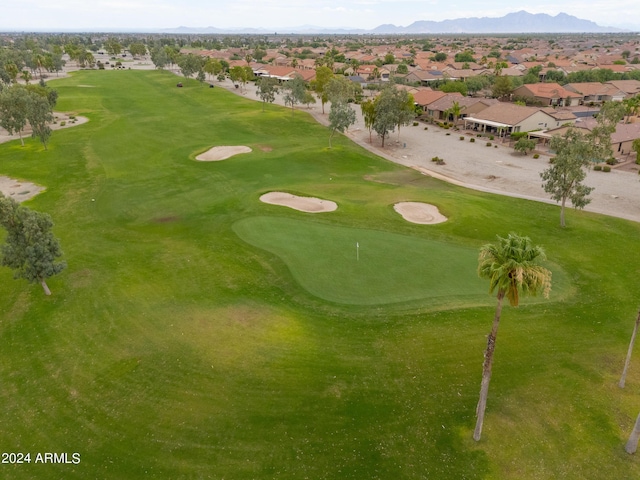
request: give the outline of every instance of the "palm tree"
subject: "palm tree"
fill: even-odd
[[[510,233],[506,238],[498,237],[498,244],[486,244],[480,249],[478,271],[479,277],[490,279],[490,294],[497,290],[497,304],[492,329],[487,342],[484,358],[480,396],[476,411],[477,421],[473,437],[475,441],[479,441],[481,436],[496,339],[502,308],[502,301],[506,296],[511,306],[518,306],[521,293],[535,295],[540,291],[547,297],[551,287],[551,272],[537,263],[546,258],[542,247],[533,245],[529,238]]]
[[[640,326],[640,310],[636,319],[636,320],[632,334],[625,363],[620,381],[619,382],[619,387],[624,388],[626,380],[626,377],[631,358],[632,353],[639,324]]]

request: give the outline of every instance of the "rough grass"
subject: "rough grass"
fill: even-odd
[[[83,72],[56,82],[61,109],[90,117],[90,123],[54,133],[47,152],[34,140],[0,145],[0,173],[31,180],[48,188],[28,205],[52,214],[69,268],[49,282],[54,295],[46,299],[39,286],[13,280],[10,271],[0,270],[0,404],[3,414],[0,450],[7,452],[80,452],[80,465],[2,465],[2,477],[20,479],[43,478],[294,478],[583,479],[638,478],[639,461],[622,450],[639,408],[640,362],[635,355],[625,391],[616,387],[637,308],[639,260],[634,256],[640,225],[582,212],[567,212],[568,229],[558,228],[558,207],[474,192],[447,185],[382,160],[338,137],[328,150],[329,132],[302,113],[254,103],[190,81],[177,90],[174,75],[160,72]],[[482,442],[471,441],[485,342],[493,314],[493,299],[488,296],[479,307],[463,302],[434,310],[430,296],[406,299],[395,293],[374,304],[327,302],[330,286],[312,282],[337,266],[300,262],[303,256],[317,262],[322,253],[295,246],[273,253],[246,242],[233,230],[262,218],[298,234],[319,232],[309,246],[356,231],[368,239],[406,239],[406,250],[392,251],[396,263],[415,273],[416,249],[468,252],[469,272],[475,271],[474,250],[513,230],[544,246],[554,270],[560,271],[560,298],[504,309]],[[335,200],[341,207],[329,216],[315,217],[258,202],[259,195],[269,190],[284,190]],[[416,226],[403,221],[390,206],[402,200],[433,202],[451,220],[437,226]],[[192,155],[215,144],[251,146],[252,153],[222,162],[191,162]],[[402,277],[400,267],[388,277],[415,289],[419,279]],[[460,289],[476,285],[460,263]],[[287,232],[274,232],[264,240],[284,239]]]

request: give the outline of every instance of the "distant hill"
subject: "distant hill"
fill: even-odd
[[[221,34],[225,33],[234,34],[265,34],[277,32],[281,33],[306,34],[344,34],[348,33],[357,34],[438,34],[475,33],[480,34],[503,33],[612,33],[624,31],[617,28],[600,26],[594,22],[582,19],[563,13],[553,16],[546,14],[532,14],[525,11],[520,11],[500,17],[463,18],[440,21],[429,21],[425,20],[417,21],[406,27],[389,24],[381,25],[372,30],[367,30],[344,27],[332,29],[307,25],[297,27],[279,28],[246,28],[222,29],[211,26],[204,28],[181,27],[169,29],[163,29],[161,33],[189,34]]]
[[[406,27],[397,27],[393,25],[382,25],[374,29],[372,33],[386,34],[393,33],[401,34],[422,33],[581,33],[618,32],[622,30],[611,27],[602,27],[591,21],[582,19],[563,13],[553,16],[546,14],[531,14],[525,11],[520,11],[496,18],[484,17],[480,18],[474,17],[440,21],[417,21]]]

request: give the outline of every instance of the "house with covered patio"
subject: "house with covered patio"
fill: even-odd
[[[464,118],[464,128],[468,130],[473,130],[478,132],[494,134],[500,136],[506,136],[516,132],[525,132],[539,130],[544,130],[575,122],[575,115],[572,119],[567,115],[562,115],[561,118],[555,118],[544,108],[523,106],[509,103],[500,102],[496,104],[489,106],[476,114]]]

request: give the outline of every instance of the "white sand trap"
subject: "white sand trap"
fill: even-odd
[[[197,156],[196,155],[196,160],[203,161],[218,161],[227,159],[235,155],[245,153],[249,153],[253,150],[246,146],[218,146],[212,148],[205,152]]]
[[[319,213],[335,211],[338,205],[334,202],[329,200],[324,200],[313,197],[302,197],[287,193],[281,192],[270,192],[261,196],[260,199],[262,202],[275,205],[284,206],[308,213]]]
[[[21,202],[32,198],[45,189],[30,182],[19,181],[5,176],[0,176],[0,191],[5,196],[13,199],[18,202]]]
[[[401,202],[394,205],[394,210],[400,214],[404,219],[410,222],[420,224],[437,224],[447,221],[447,218],[441,214],[436,206],[429,204],[417,202]]]

